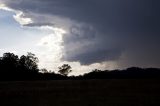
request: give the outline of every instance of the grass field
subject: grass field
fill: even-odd
[[[73,80],[69,80],[63,81],[65,80],[43,81],[37,81],[13,82],[0,82],[0,106],[147,106],[160,105],[160,80],[152,79],[110,79],[106,80],[77,80],[71,81]]]

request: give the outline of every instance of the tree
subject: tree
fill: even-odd
[[[44,73],[48,73],[47,69],[44,68],[39,70],[41,71],[39,72]]]
[[[59,71],[58,72],[62,75],[67,76],[71,71],[72,73],[71,66],[67,64],[63,64],[60,68],[59,66]]]
[[[97,69],[96,69],[91,72],[101,72],[101,70]]]
[[[37,66],[38,60],[38,58],[34,56],[36,55],[29,52],[27,55],[27,56],[22,55],[20,58],[19,63],[20,67],[24,70],[29,70],[33,72],[38,72],[39,71],[38,68],[38,64]]]
[[[7,71],[16,70],[18,66],[18,62],[19,60],[18,56],[12,53],[4,53],[0,60],[1,60],[1,63],[3,70],[9,70]]]

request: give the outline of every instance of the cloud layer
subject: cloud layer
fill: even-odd
[[[0,0],[0,3],[4,4],[8,7],[15,10],[23,12],[23,16],[19,14],[16,19],[20,20],[18,17],[22,16],[25,20],[20,21],[26,21],[28,22],[27,26],[46,26],[59,27],[63,29],[67,32],[63,37],[63,55],[62,60],[66,61],[77,62],[77,61],[85,65],[96,63],[100,63],[109,61],[113,61],[117,63],[121,68],[134,65],[136,66],[153,67],[151,66],[160,67],[160,48],[159,50],[160,40],[160,1],[156,0],[107,0],[45,0]]]

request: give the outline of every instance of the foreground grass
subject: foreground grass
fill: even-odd
[[[73,80],[75,81],[69,80],[63,80],[45,81],[41,81],[9,82],[0,82],[0,106],[147,106],[160,105],[160,80],[152,79],[110,79],[106,80]]]

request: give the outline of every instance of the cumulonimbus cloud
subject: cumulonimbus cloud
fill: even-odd
[[[156,52],[160,53],[160,50],[155,46],[160,45],[159,41],[160,39],[159,33],[160,35],[160,12],[159,1],[147,0],[137,0],[139,1],[131,0],[84,0],[86,1],[78,0],[13,0],[0,0],[0,2],[4,4],[8,7],[15,10],[22,11],[25,17],[31,18],[33,22],[26,24],[29,26],[41,26],[46,25],[59,27],[63,28],[68,31],[63,37],[63,44],[64,48],[63,53],[63,60],[70,61],[78,61],[83,64],[90,64],[99,62],[110,61],[118,61],[122,58],[126,52],[131,54],[129,55],[127,54],[128,58],[125,58],[129,64],[132,59],[128,57],[145,57],[146,61],[150,58],[147,58],[153,54],[148,51],[152,51],[154,55],[152,61],[146,63],[152,63],[159,62],[158,60],[160,57]],[[121,64],[126,64],[126,62],[121,61]],[[142,61],[144,66],[146,62]],[[136,53],[129,53],[132,51]],[[141,61],[139,58],[135,59]],[[148,50],[145,48],[150,47]]]

